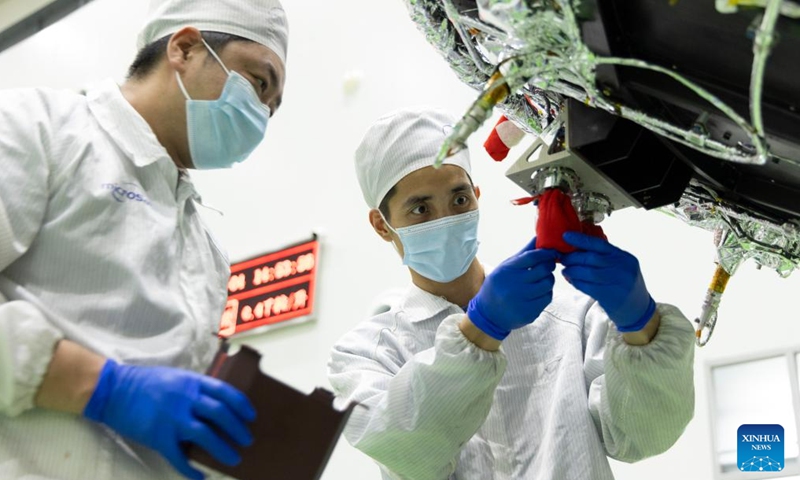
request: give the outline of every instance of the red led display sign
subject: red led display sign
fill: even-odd
[[[225,337],[256,328],[285,322],[303,317],[309,317],[313,310],[319,243],[316,239],[309,241],[232,265],[228,288],[228,299],[220,324],[219,336]]]

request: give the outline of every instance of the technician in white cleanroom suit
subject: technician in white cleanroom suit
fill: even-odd
[[[207,368],[219,344],[215,335],[224,305],[230,264],[197,215],[200,200],[186,170],[223,168],[245,159],[262,140],[270,116],[278,107],[282,96],[288,31],[284,12],[277,0],[159,0],[152,3],[150,16],[139,38],[140,51],[123,86],[107,80],[84,94],[38,89],[0,92],[0,403],[0,478],[100,480],[203,478],[188,462],[183,447],[193,443],[229,465],[241,461],[233,446],[252,443],[248,425],[256,413],[247,398],[231,386],[199,374]]]
[[[356,153],[356,169],[372,227],[383,240],[393,242],[411,272],[412,286],[387,310],[358,325],[335,344],[329,364],[329,378],[338,395],[368,407],[355,409],[344,433],[349,442],[379,462],[384,479],[533,480],[613,479],[607,456],[630,463],[665,451],[677,440],[692,417],[694,405],[693,369],[694,329],[676,307],[654,303],[645,287],[636,258],[600,239],[568,233],[564,239],[581,250],[558,256],[574,288],[560,281],[553,290],[556,252],[527,247],[488,273],[476,259],[479,190],[473,187],[467,150],[447,159],[439,170],[430,167],[446,135],[445,125],[456,123],[447,114],[424,110],[405,110],[383,117],[368,131]]]

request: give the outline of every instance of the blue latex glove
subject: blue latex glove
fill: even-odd
[[[637,259],[633,255],[614,246],[605,240],[575,232],[567,232],[562,236],[565,241],[580,250],[562,255],[561,262],[564,267],[562,274],[574,287],[596,300],[609,316],[620,332],[629,332],[641,330],[653,316],[656,306],[645,285]]]
[[[233,387],[219,380],[192,372],[174,368],[122,365],[108,359],[102,369],[97,386],[83,413],[85,417],[104,424],[123,436],[158,451],[175,469],[188,478],[201,480],[205,475],[190,466],[183,447],[187,444],[195,444],[225,465],[237,465],[241,460],[240,456],[216,431],[222,432],[241,446],[252,445],[253,439],[245,422],[255,420],[255,410],[245,395]]]
[[[555,280],[553,273],[557,254],[554,250],[535,249],[535,237],[523,250],[503,262],[487,276],[479,292],[468,304],[467,315],[472,323],[488,335],[498,340],[504,340],[511,331],[532,323],[552,300],[552,291]]]

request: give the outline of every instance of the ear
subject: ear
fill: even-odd
[[[481,193],[480,187],[476,185],[475,187],[474,185],[474,192],[477,199],[480,199]]]
[[[193,27],[185,27],[173,34],[168,43],[166,55],[167,60],[174,70],[183,73],[186,71],[188,63],[198,51],[198,47],[205,51],[202,36],[200,31]]]
[[[393,238],[390,231],[387,226],[379,210],[377,209],[373,209],[369,211],[369,221],[371,225],[374,230],[384,241],[391,242]]]

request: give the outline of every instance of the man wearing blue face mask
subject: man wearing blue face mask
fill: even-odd
[[[350,443],[377,461],[384,479],[435,480],[612,480],[608,457],[630,462],[664,452],[677,440],[694,413],[693,375],[694,328],[675,306],[655,304],[647,291],[635,258],[605,241],[581,235],[564,237],[580,251],[560,256],[553,251],[536,249],[534,241],[490,272],[476,259],[479,189],[472,184],[467,150],[448,158],[439,170],[431,166],[454,118],[433,109],[405,109],[383,117],[369,129],[356,153],[356,170],[373,230],[384,240],[393,244],[411,273],[411,287],[336,343],[329,362],[329,379],[338,396],[368,408],[355,408],[344,434]],[[555,279],[556,258],[561,261],[573,287]]]
[[[240,448],[254,441],[248,427],[256,412],[246,396],[227,384],[203,375],[218,347],[217,331],[226,296],[230,263],[199,218],[200,200],[189,178],[188,169],[227,168],[249,156],[264,137],[269,118],[280,106],[284,82],[288,31],[285,14],[278,0],[154,0],[139,39],[140,50],[122,87],[109,80],[90,88],[85,95],[41,89],[0,92],[0,316],[0,479],[32,478],[47,480],[204,478],[186,459],[186,446],[195,445],[226,465],[240,462]]]

